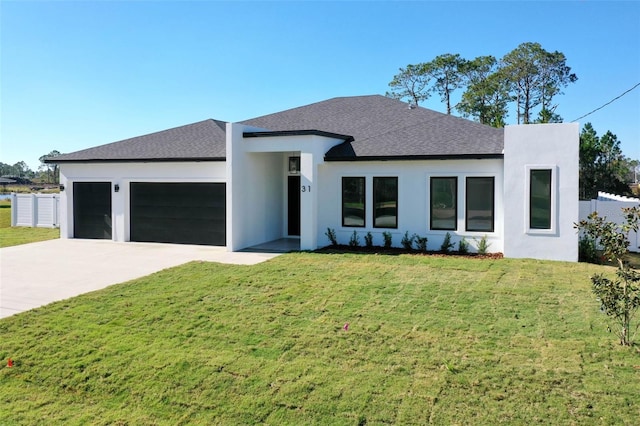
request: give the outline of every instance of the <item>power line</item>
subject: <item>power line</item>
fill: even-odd
[[[612,103],[626,94],[630,92],[639,86],[640,86],[640,82],[634,86],[624,92],[610,101],[601,106],[582,116],[578,118],[573,120],[572,122],[575,122],[592,114],[608,105]]]

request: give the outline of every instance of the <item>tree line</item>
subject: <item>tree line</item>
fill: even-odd
[[[538,43],[528,42],[523,43],[499,60],[493,56],[480,56],[470,60],[464,58],[457,54],[449,53],[437,56],[431,61],[415,64],[410,64],[400,69],[389,84],[390,90],[386,95],[393,98],[407,101],[416,106],[436,93],[446,105],[447,114],[451,114],[454,108],[465,117],[474,119],[483,124],[499,127],[505,126],[509,106],[513,103],[517,114],[517,124],[561,122],[562,118],[555,112],[557,105],[553,101],[556,96],[562,94],[562,89],[578,79],[567,64],[565,55],[559,51],[549,52]],[[452,106],[452,94],[458,90],[463,90],[460,102]]]
[[[59,183],[59,168],[57,164],[51,164],[45,163],[46,159],[55,157],[62,154],[58,151],[54,150],[49,153],[39,157],[40,165],[37,171],[33,171],[24,161],[20,161],[12,165],[10,164],[0,162],[0,177],[18,178],[18,181],[23,180],[25,181],[38,180],[44,183]]]
[[[580,134],[579,189],[580,200],[596,199],[598,191],[602,191],[622,195],[632,195],[629,183],[636,182],[640,171],[640,162],[624,156],[620,146],[620,142],[615,134],[608,130],[602,136],[598,136],[591,123],[586,123]]]

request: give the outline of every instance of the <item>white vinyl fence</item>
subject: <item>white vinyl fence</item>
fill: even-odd
[[[52,228],[59,227],[59,211],[60,199],[59,194],[19,194],[11,193],[11,226],[39,227]]]
[[[624,220],[621,209],[640,205],[640,199],[615,195],[602,192],[599,192],[597,200],[584,201],[580,201],[579,208],[579,220],[587,219],[588,215],[595,211],[602,217],[606,217],[608,220],[620,223]],[[631,231],[628,238],[630,243],[629,251],[636,252],[640,252],[640,233]]]

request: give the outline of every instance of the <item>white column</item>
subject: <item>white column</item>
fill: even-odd
[[[317,248],[317,235],[316,231],[317,225],[317,193],[318,189],[317,184],[317,166],[312,152],[301,152],[301,187],[299,190],[301,191],[300,228],[300,246],[301,250],[313,250]]]

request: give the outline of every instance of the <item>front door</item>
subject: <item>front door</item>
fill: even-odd
[[[293,175],[288,177],[288,236],[300,236],[300,176]]]

